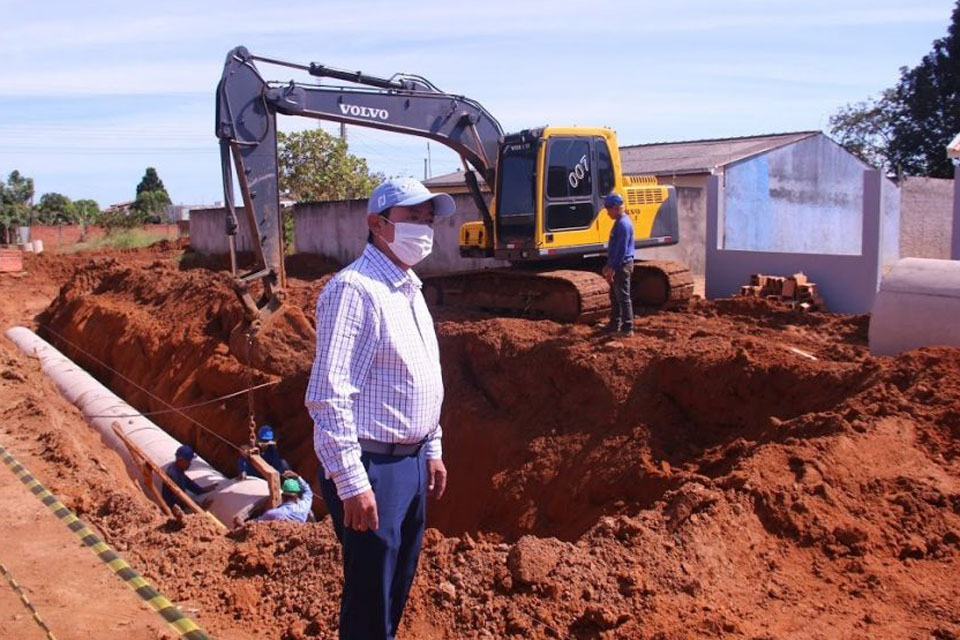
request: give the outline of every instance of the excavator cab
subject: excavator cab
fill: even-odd
[[[491,212],[493,237],[487,237],[486,226],[481,221],[465,223],[460,232],[460,254],[465,257],[493,257],[514,262],[541,262],[561,259],[598,257],[605,251],[612,221],[603,211],[603,197],[614,190],[625,198],[625,211],[633,220],[637,247],[672,245],[679,241],[675,189],[671,186],[658,184],[655,178],[623,175],[615,133],[608,129],[594,128],[547,127],[505,136],[499,150],[497,183]]]

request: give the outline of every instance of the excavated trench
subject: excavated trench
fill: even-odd
[[[609,342],[586,327],[524,320],[442,315],[437,317],[446,391],[443,415],[445,458],[451,477],[447,496],[430,510],[431,525],[448,535],[470,534],[512,540],[527,533],[575,541],[604,515],[634,514],[653,505],[666,492],[690,482],[727,475],[757,445],[797,436],[785,423],[806,414],[826,415],[810,428],[829,428],[830,411],[872,382],[877,367],[859,347],[861,319],[799,328],[791,341],[735,314],[751,311],[701,303],[692,311],[645,317],[633,339]],[[41,334],[142,412],[166,408],[150,393],[178,407],[198,403],[263,381],[277,384],[256,393],[257,421],[275,425],[284,454],[305,477],[316,478],[317,464],[312,448],[312,425],[301,403],[313,354],[312,307],[325,279],[292,282],[291,306],[267,327],[250,354],[238,333],[242,315],[225,274],[198,269],[181,271],[163,263],[133,268],[106,258],[81,268],[39,319]],[[174,414],[157,415],[154,420],[229,475],[235,471],[236,451]],[[249,438],[245,397],[191,410],[192,417],[239,446]],[[789,348],[798,345],[821,352],[817,360]],[[817,336],[831,332],[837,336],[828,349]]]

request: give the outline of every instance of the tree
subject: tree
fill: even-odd
[[[2,237],[5,243],[9,244],[12,239],[12,232],[15,227],[29,224],[31,205],[34,195],[33,179],[22,176],[19,171],[15,170],[9,174],[6,183],[0,182],[0,227],[3,233]]]
[[[139,192],[136,199],[132,207],[134,211],[140,214],[144,221],[150,218],[159,218],[166,210],[171,203],[169,196],[165,190],[152,190]]]
[[[136,189],[136,194],[139,196],[142,192],[159,191],[167,193],[163,183],[158,176],[156,169],[152,167],[148,167],[145,171],[144,175]]]
[[[346,141],[319,129],[311,129],[288,134],[278,132],[279,189],[283,192],[289,193],[298,201],[326,201],[366,197],[385,178],[382,174],[370,172],[365,159],[349,153]]]
[[[837,113],[830,117],[831,133],[842,146],[868,164],[882,169],[888,172],[893,170],[889,162],[890,146],[893,135],[893,122],[896,112],[896,97],[893,89],[888,89],[877,98],[842,107]]]
[[[131,215],[135,216],[134,220],[121,226],[135,226],[150,221],[159,222],[161,216],[172,202],[154,167],[148,167],[143,177],[136,188],[136,199],[132,207]]]
[[[900,78],[896,86],[883,92],[879,100],[845,106],[831,118],[831,131],[847,148],[867,161],[902,175],[921,175],[945,178],[953,177],[953,167],[945,152],[946,145],[960,132],[960,1],[953,10],[947,36],[933,42],[932,49],[915,68],[900,68]]]
[[[34,184],[33,179],[22,176],[16,169],[9,174],[6,185],[0,184],[0,191],[3,195],[3,200],[8,200],[22,204],[27,206],[32,205],[34,194]]]
[[[37,214],[37,221],[41,224],[70,224],[76,221],[76,214],[73,203],[67,196],[52,191],[41,196],[39,204],[36,210]]]
[[[83,199],[74,201],[73,205],[76,219],[83,224],[95,224],[100,214],[100,210],[97,202],[91,199]]]
[[[98,217],[98,224],[104,228],[108,234],[112,234],[116,229],[128,229],[140,226],[144,223],[144,216],[135,210],[129,210],[113,209],[103,211]]]
[[[288,193],[297,201],[317,201],[342,200],[368,196],[377,185],[385,179],[383,174],[370,172],[364,159],[349,153],[346,141],[319,129],[311,129],[287,134],[278,131],[278,167],[280,191]],[[285,245],[292,250],[294,240],[293,216],[284,212],[283,217]]]
[[[911,69],[901,69],[901,77],[896,89],[900,108],[893,125],[894,135],[890,145],[890,161],[906,175],[922,175],[945,178],[953,177],[953,167],[945,152],[945,147],[960,130],[960,1],[954,9],[947,36],[934,42],[932,51],[925,56],[919,65]]]

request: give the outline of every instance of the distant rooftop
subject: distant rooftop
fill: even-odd
[[[435,176],[423,181],[423,183],[428,189],[435,190],[442,190],[466,186],[463,170],[461,170],[449,173]],[[478,181],[483,189],[485,186],[485,182],[482,177],[477,173]]]
[[[717,168],[815,136],[822,135],[822,131],[814,130],[738,137],[672,142],[647,143],[620,147],[623,173],[633,175],[675,175],[709,173]],[[424,183],[429,189],[438,190],[462,188],[465,184],[462,170],[429,178]]]
[[[636,175],[662,175],[708,173],[719,167],[821,134],[821,131],[802,131],[741,137],[655,143],[623,146],[620,150],[624,173]]]

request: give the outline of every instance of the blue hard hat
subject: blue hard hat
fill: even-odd
[[[622,206],[624,202],[622,197],[616,193],[611,193],[604,197],[604,208],[611,208],[615,206]]]
[[[176,451],[175,456],[182,459],[191,460],[195,457],[195,453],[193,448],[189,445],[185,444],[179,447]]]
[[[259,442],[273,442],[275,439],[275,435],[272,426],[268,425],[262,425],[258,430],[257,438]]]

